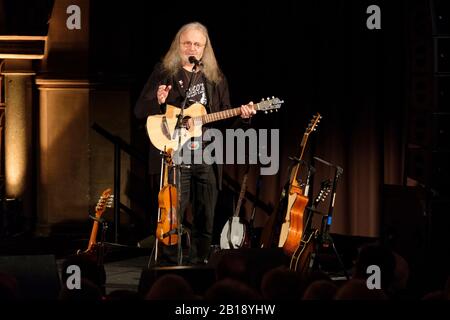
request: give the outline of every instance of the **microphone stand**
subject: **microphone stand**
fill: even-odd
[[[178,237],[177,245],[178,247],[177,253],[178,255],[177,259],[179,267],[181,264],[182,266],[183,258],[181,243],[181,238],[183,230],[181,225],[182,223],[181,218],[182,214],[180,210],[181,208],[181,196],[182,192],[181,183],[181,171],[183,155],[183,150],[181,144],[181,130],[185,127],[183,122],[184,114],[184,110],[187,102],[189,89],[191,88],[192,80],[197,70],[198,63],[193,64],[192,72],[189,78],[189,82],[187,87],[185,91],[185,96],[180,108],[181,110],[178,116],[177,123],[175,127],[175,132],[177,132],[178,138],[178,147],[180,163],[175,163],[175,177],[177,189],[177,201],[178,229],[177,231]]]

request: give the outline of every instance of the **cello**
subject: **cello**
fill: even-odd
[[[169,183],[169,170],[173,168],[172,153],[172,149],[163,152],[161,178],[161,187],[158,196],[158,218],[156,230],[156,238],[166,246],[178,244],[178,217],[177,204],[178,200],[177,195],[178,195],[176,187],[173,183]],[[175,173],[172,178],[175,182]]]
[[[304,191],[297,180],[297,177],[309,136],[316,128],[322,116],[318,113],[315,114],[311,120],[304,133],[301,143],[301,151],[298,160],[299,160],[293,169],[290,176],[289,189],[287,196],[287,208],[284,221],[281,228],[278,247],[283,247],[283,251],[289,256],[293,254],[299,245],[303,234],[303,217],[305,209],[308,203],[309,183],[311,172],[312,171],[308,170],[308,176]]]

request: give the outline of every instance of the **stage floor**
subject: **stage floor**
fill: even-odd
[[[139,282],[143,269],[147,267],[149,256],[147,255],[143,255],[137,257],[127,258],[115,261],[105,262],[104,266],[106,274],[106,281],[105,285],[106,295],[116,290],[121,290],[138,291]],[[57,263],[60,280],[62,277],[62,266],[64,259],[57,259]]]

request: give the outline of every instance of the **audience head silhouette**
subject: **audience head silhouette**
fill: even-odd
[[[261,290],[262,294],[265,299],[280,300],[300,300],[302,296],[303,290],[304,285],[301,278],[299,274],[284,267],[278,267],[267,272],[263,277],[261,285]]]
[[[162,276],[155,281],[144,299],[149,300],[195,300],[196,297],[192,288],[188,282],[182,277],[178,275],[174,274],[167,274]]]
[[[220,280],[212,285],[205,293],[205,300],[210,301],[242,301],[257,300],[261,298],[257,291],[246,284],[240,281],[233,279],[228,278],[226,279]]]
[[[387,300],[388,298],[382,289],[369,289],[366,283],[366,280],[360,279],[351,279],[341,286],[336,293],[334,299],[337,300]]]

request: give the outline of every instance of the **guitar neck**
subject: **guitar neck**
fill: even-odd
[[[301,145],[300,144],[301,150],[301,151],[299,159],[302,160],[303,156],[309,136],[310,133],[316,130],[316,127],[319,122],[321,118],[321,117],[320,113],[317,113],[310,122],[302,138]],[[295,183],[295,180],[297,176],[300,165],[300,161],[295,167],[293,171],[293,173],[291,177],[291,183]]]
[[[242,204],[242,201],[245,195],[246,189],[247,178],[247,174],[245,174],[242,185],[238,201],[235,211],[234,215],[232,216],[237,217],[238,217],[240,212],[240,208]]]
[[[307,135],[304,135],[302,139],[301,146],[301,150],[299,158],[301,161],[303,158],[304,152],[305,150],[306,144],[308,137]],[[292,183],[296,185],[296,178],[298,174],[298,171],[300,167],[300,163],[301,162],[297,163],[293,170],[293,172],[291,178],[291,183]]]
[[[240,195],[238,202],[233,216],[236,217],[238,217],[240,212],[240,208],[242,204],[242,200],[243,196],[241,197]]]
[[[241,115],[241,111],[240,107],[236,108],[230,109],[209,114],[207,114],[196,118],[200,118],[202,123],[204,124],[217,121],[234,117]]]
[[[97,237],[98,229],[98,221],[94,221],[94,222],[91,234],[86,252],[88,252],[92,249],[93,245],[95,245]]]

